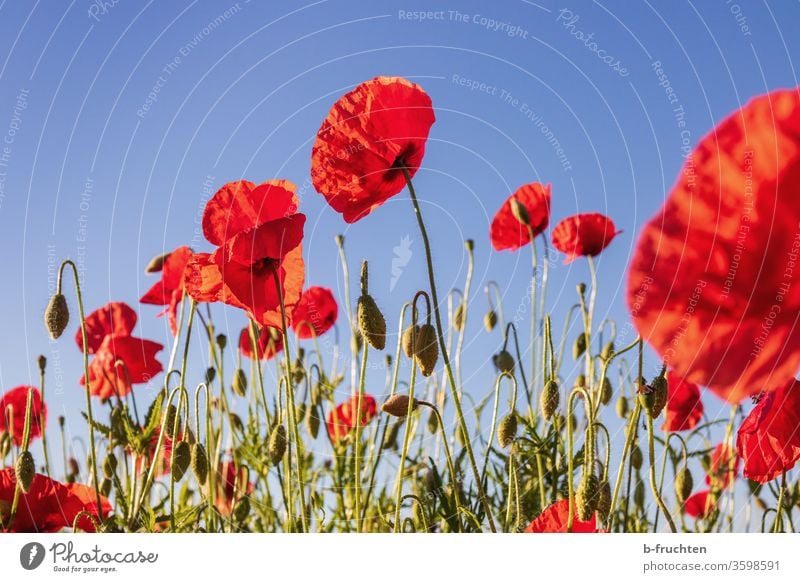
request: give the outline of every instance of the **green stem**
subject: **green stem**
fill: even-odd
[[[663,500],[656,482],[655,460],[653,418],[647,413],[648,444],[649,456],[649,472],[651,489],[659,507],[663,512],[673,534],[678,532],[677,531],[674,521],[669,512]]]
[[[363,523],[360,509],[361,503],[361,466],[360,454],[362,415],[362,404],[365,393],[365,386],[366,366],[368,354],[369,342],[364,340],[358,392],[355,419],[354,467],[354,490],[355,502],[354,502],[356,522],[356,532],[361,534]]]
[[[410,441],[412,414],[414,403],[414,393],[416,381],[416,358],[412,358],[411,377],[409,387],[409,397],[403,441],[403,446],[401,452],[397,473],[395,488],[396,490],[395,494],[396,500],[395,504],[394,525],[394,532],[397,533],[401,531],[400,524],[400,512],[402,500],[402,489],[406,458],[407,458]]]

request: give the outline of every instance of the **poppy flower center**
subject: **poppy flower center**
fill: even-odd
[[[251,266],[251,271],[254,276],[266,276],[272,274],[277,268],[279,264],[279,260],[270,258],[265,258],[255,261]]]

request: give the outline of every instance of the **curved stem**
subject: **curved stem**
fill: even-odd
[[[395,533],[400,532],[400,510],[402,501],[402,493],[403,475],[405,468],[405,464],[409,449],[412,418],[412,412],[414,404],[414,392],[416,381],[416,358],[412,358],[411,377],[408,396],[409,398],[403,441],[403,446],[401,452],[396,481],[396,497],[394,521],[394,529]]]
[[[339,255],[342,268],[345,300],[345,309],[351,333],[351,386],[354,392],[356,383],[357,357],[357,341],[356,343],[357,332],[352,309],[350,295],[349,270],[346,255],[344,249],[344,237],[338,234],[335,239],[339,251]],[[355,395],[353,391],[350,396]]]
[[[649,472],[651,489],[658,505],[664,513],[666,519],[670,527],[671,533],[678,533],[674,522],[661,495],[656,482],[655,461],[653,418],[648,414],[647,416],[648,441],[649,459]]]

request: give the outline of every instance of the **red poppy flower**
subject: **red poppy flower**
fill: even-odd
[[[691,495],[686,501],[684,505],[684,512],[691,517],[704,519],[709,517],[715,509],[717,500],[709,490],[702,490]]]
[[[533,182],[520,187],[507,199],[495,216],[490,226],[490,239],[494,249],[498,251],[507,249],[515,250],[531,242],[530,230],[520,222],[514,215],[512,209],[512,200],[519,202],[527,211],[534,238],[542,233],[548,226],[550,215],[551,186]]]
[[[265,328],[260,329],[258,336],[258,358],[270,360],[283,350],[282,332],[276,328]],[[249,329],[246,328],[241,331],[239,341],[239,348],[241,353],[249,359],[253,359],[253,354]]]
[[[123,302],[111,302],[91,313],[85,318],[88,353],[92,354],[97,351],[107,335],[116,335],[125,336],[131,334],[137,322],[137,314],[130,306]],[[82,334],[79,328],[75,337],[78,348],[83,349]]]
[[[685,380],[670,370],[667,374],[668,390],[668,398],[665,410],[665,421],[663,429],[667,431],[681,431],[690,430],[696,427],[702,418],[704,409],[700,396],[700,390],[698,386]]]
[[[335,211],[342,213],[346,222],[352,223],[364,217],[391,197],[402,191],[406,184],[402,168],[406,168],[412,178],[421,164],[430,128],[435,120],[430,98],[418,85],[399,77],[377,77],[362,84],[340,98],[333,106],[319,129],[312,151],[311,174],[313,185]]]
[[[546,508],[539,516],[530,523],[524,531],[526,533],[567,533],[568,518],[569,510],[569,503],[567,499],[563,499]],[[589,521],[581,521],[578,517],[576,512],[574,512],[572,533],[599,533],[603,530],[597,530],[596,516],[594,513]]]
[[[735,403],[750,395],[778,388],[793,378],[800,364],[800,278],[792,275],[797,247],[796,236],[800,213],[800,91],[777,91],[755,99],[717,126],[695,149],[661,211],[643,228],[629,270],[628,301],[636,327],[671,368],[691,382],[710,387],[719,396]]]
[[[184,286],[184,275],[186,266],[193,254],[192,250],[187,246],[182,246],[171,252],[164,260],[161,270],[161,280],[155,283],[140,299],[141,303],[167,306],[165,310],[160,313],[159,317],[167,313],[169,322],[173,335],[177,333],[177,307],[182,298]]]
[[[297,213],[298,203],[294,185],[287,181],[279,180],[256,185],[247,181],[232,182],[223,186],[206,205],[202,221],[204,234],[207,240],[218,247],[213,253],[195,253],[187,264],[185,285],[187,291],[196,301],[207,302],[219,301],[246,310],[250,318],[264,326],[281,327],[281,319],[279,297],[274,278],[276,272],[282,286],[287,316],[291,317],[292,310],[298,301],[303,287],[304,271],[301,246],[305,215]]]
[[[325,333],[335,324],[338,314],[338,306],[330,289],[317,286],[311,286],[303,293],[292,315],[292,326],[297,336],[302,339],[312,338],[315,334],[318,338]]]
[[[339,405],[333,410],[328,413],[327,420],[327,424],[328,430],[334,443],[338,442],[345,437],[355,428],[357,420],[358,394]],[[362,397],[361,408],[361,427],[365,426],[377,415],[377,406],[375,398],[370,395],[366,394]]]
[[[38,533],[53,533],[72,526],[76,516],[82,511],[86,511],[98,518],[95,490],[82,485],[67,486],[40,474],[35,474],[28,494],[20,493],[17,512],[13,524],[7,528],[16,487],[16,479],[13,467],[0,471],[0,516],[8,531],[13,532]],[[94,527],[88,518],[79,519],[78,526],[87,531],[94,531]],[[107,516],[112,509],[107,499],[101,498],[103,515]]]
[[[583,213],[568,217],[557,224],[552,233],[552,242],[555,248],[567,255],[564,262],[566,265],[581,256],[595,256],[601,253],[621,231],[617,231],[613,221],[608,217],[599,213]]]
[[[714,449],[711,456],[711,465],[706,476],[706,483],[718,489],[723,489],[729,485],[738,475],[740,460],[735,449],[720,443]]]
[[[243,468],[239,468],[233,460],[227,459],[222,462],[217,475],[217,487],[218,489],[215,501],[215,505],[219,512],[224,516],[230,515],[236,498],[237,490],[241,494],[250,495],[254,490],[254,486],[252,483],[242,484],[247,477],[247,473]]]
[[[744,463],[743,472],[745,477],[761,483],[766,483],[793,468],[800,456],[800,382],[793,380],[780,388],[764,395],[740,426],[737,438],[737,451]]]
[[[123,397],[131,391],[133,384],[149,382],[151,378],[163,370],[161,363],[156,359],[156,355],[163,347],[160,343],[128,336],[119,336],[109,335],[104,339],[89,366],[89,392],[104,401],[113,396]],[[81,377],[80,384],[86,386],[85,377]]]
[[[32,390],[32,399],[30,433],[31,440],[41,435],[46,425],[47,408],[38,389],[32,386],[18,386],[5,393],[0,400],[0,433],[9,432],[17,446],[21,446],[26,414],[28,393]]]

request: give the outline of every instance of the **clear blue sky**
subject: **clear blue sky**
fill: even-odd
[[[623,299],[625,268],[639,227],[659,206],[678,173],[687,144],[693,145],[718,121],[756,94],[797,84],[799,4],[755,2],[533,2],[513,0],[498,2],[230,2],[0,1],[0,138],[6,153],[0,172],[0,244],[5,251],[0,308],[0,384],[3,390],[37,380],[35,357],[43,352],[52,362],[48,399],[52,417],[65,412],[81,431],[80,355],[70,336],[51,345],[41,319],[52,286],[49,263],[68,257],[81,261],[88,310],[111,300],[125,300],[140,309],[139,335],[168,343],[170,337],[154,306],[138,306],[137,299],[152,282],[142,270],[152,256],[183,244],[209,249],[197,230],[207,181],[214,190],[228,180],[286,178],[298,184],[308,220],[305,247],[308,283],[332,287],[341,298],[342,282],[333,236],[344,232],[353,272],[362,258],[371,261],[372,291],[394,330],[400,305],[426,283],[421,239],[405,192],[356,225],[346,226],[308,182],[311,143],[324,116],[338,95],[374,75],[401,75],[418,81],[432,97],[437,117],[416,184],[431,231],[440,288],[462,287],[466,269],[463,238],[476,240],[476,272],[465,371],[468,391],[480,397],[490,389],[493,373],[487,361],[500,342],[499,333],[483,334],[479,320],[487,307],[482,284],[496,278],[503,290],[507,317],[522,303],[529,275],[529,251],[493,253],[488,242],[488,222],[505,197],[522,183],[535,180],[553,183],[553,221],[577,211],[605,211],[624,231],[600,258],[599,316],[610,315],[623,326],[629,321]],[[583,260],[564,268],[558,260],[549,294],[558,322],[574,297],[574,285],[588,276]],[[216,307],[216,323],[234,337],[245,319],[236,310]],[[410,238],[410,259],[392,288],[392,260],[405,236]],[[375,371],[373,392],[381,392],[383,373]],[[422,22],[412,13],[434,11]],[[201,364],[192,372],[201,380]]]

